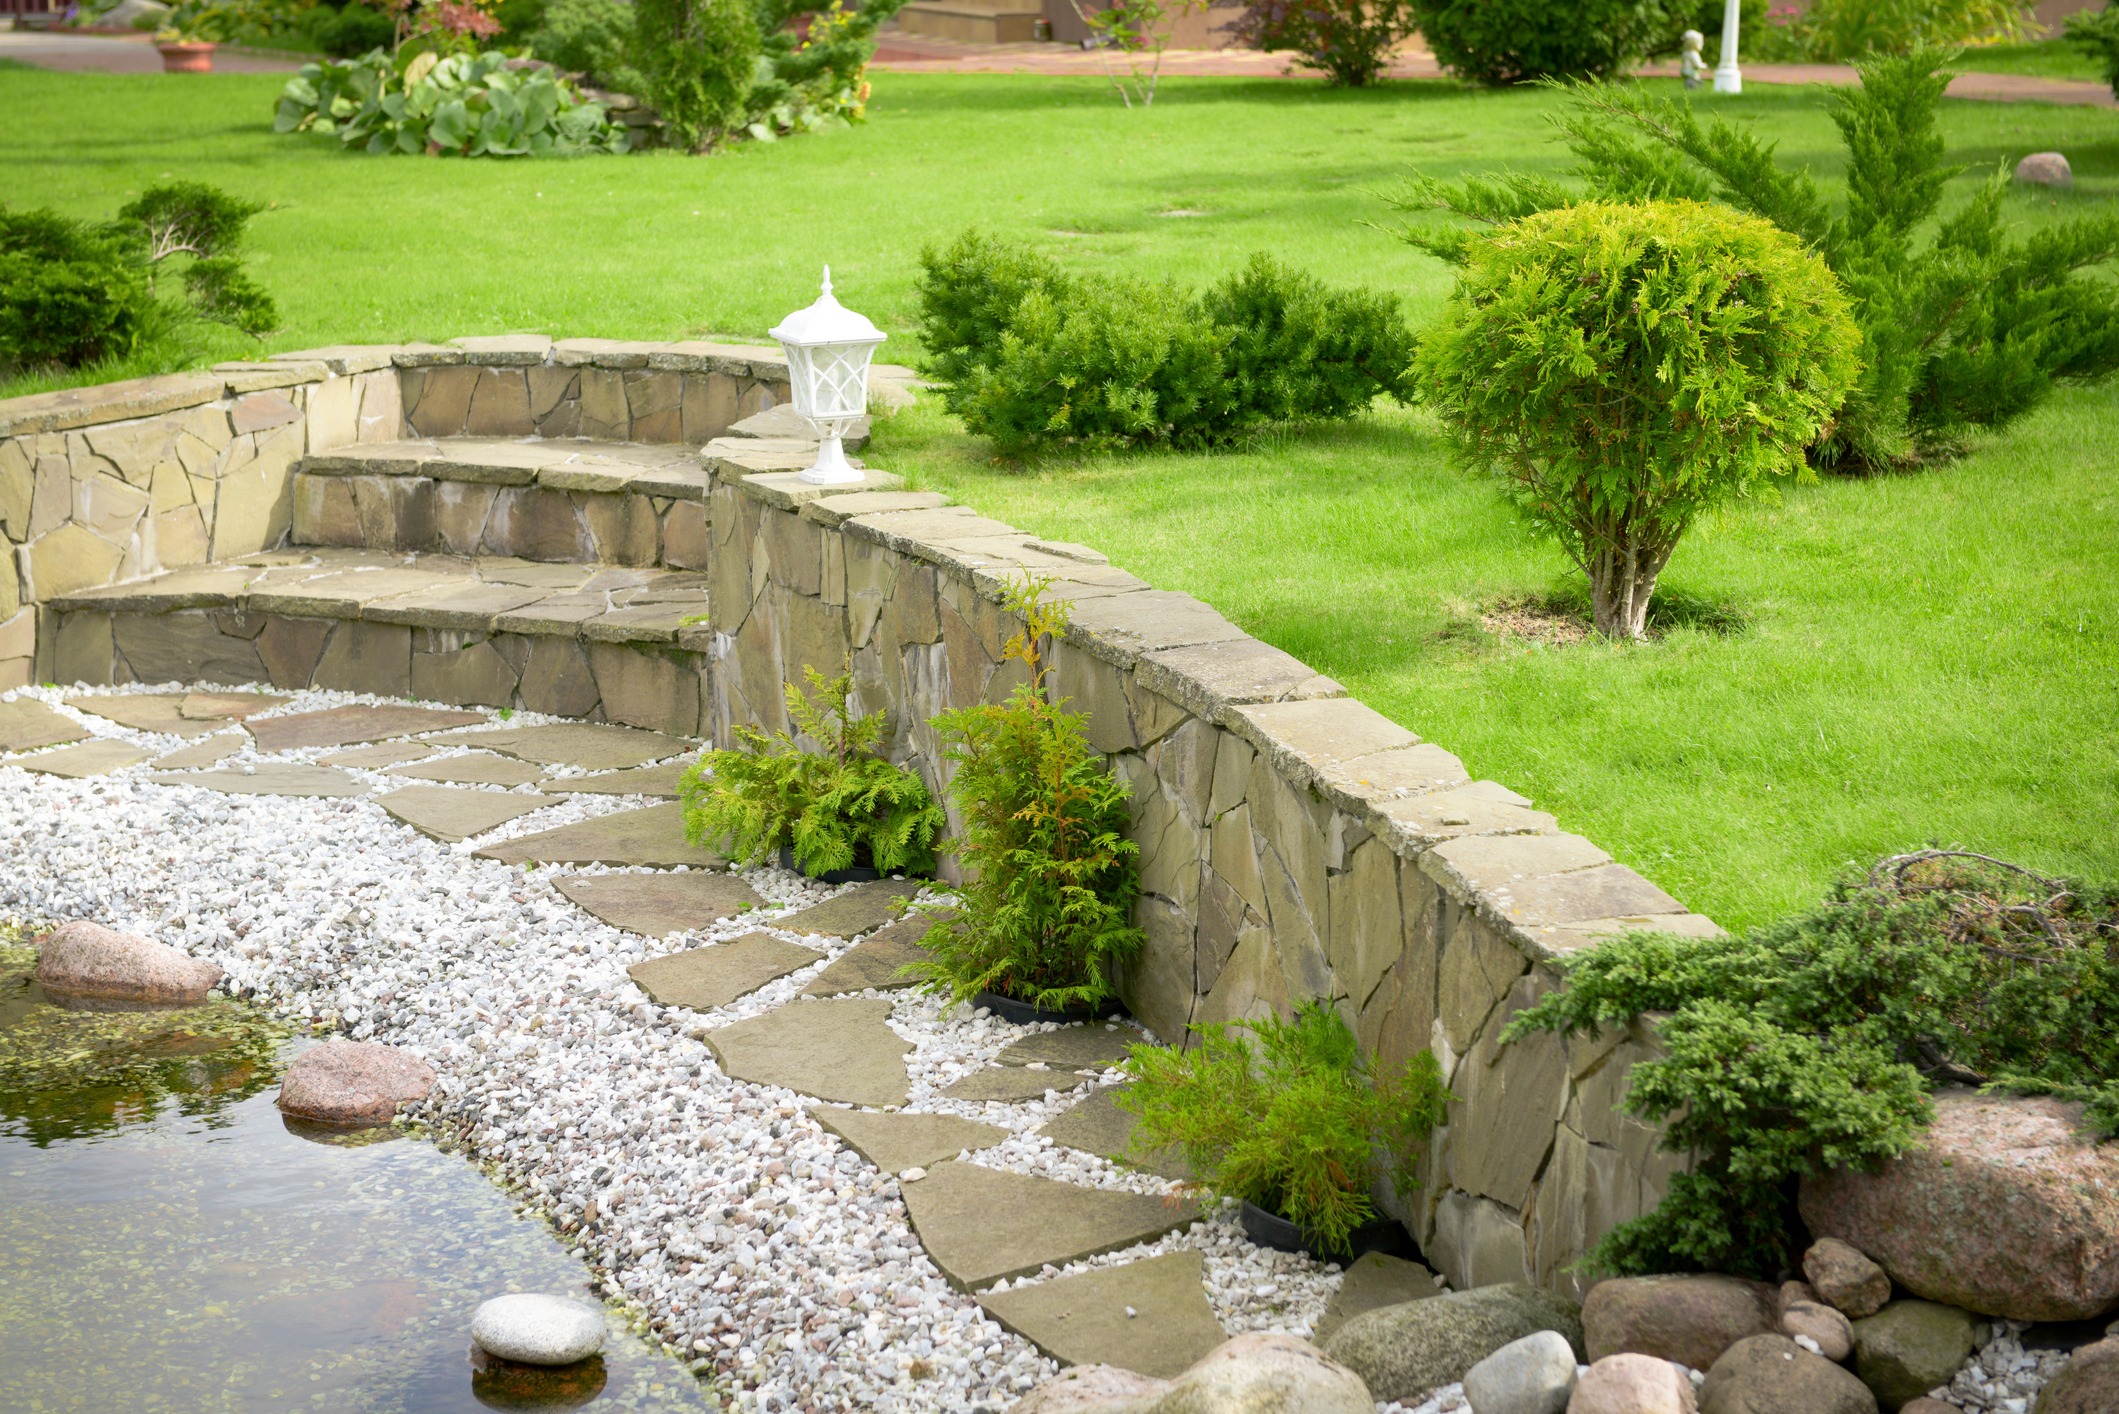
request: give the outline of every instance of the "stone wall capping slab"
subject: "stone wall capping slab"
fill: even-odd
[[[1226,711],[1226,727],[1265,755],[1284,778],[1301,787],[1318,790],[1335,803],[1359,814],[1367,803],[1396,788],[1382,783],[1427,767],[1428,762],[1396,759],[1401,751],[1421,745],[1418,736],[1351,697],[1342,697],[1233,706]]]
[[[59,431],[142,418],[214,402],[223,396],[225,379],[210,373],[181,373],[149,376],[110,384],[60,390],[0,401],[0,436]]]
[[[435,453],[422,464],[418,473],[435,479],[486,484],[529,485],[541,470],[566,458],[570,454],[566,445],[523,439],[493,438],[450,438],[437,440]]]
[[[545,335],[500,335],[496,336],[471,336],[452,339],[448,343],[464,351],[468,361],[487,366],[535,366],[545,364],[554,342]]]
[[[1235,706],[1344,697],[1347,691],[1341,684],[1316,672],[1290,654],[1255,639],[1246,639],[1157,650],[1142,654],[1134,670],[1138,684],[1176,702],[1198,716],[1218,725],[1226,725],[1225,715]]]
[[[440,444],[427,438],[352,445],[306,456],[296,464],[296,473],[323,476],[375,475],[380,476],[417,476],[424,466],[442,454]]]
[[[98,587],[46,601],[47,607],[60,614],[87,609],[103,612],[159,613],[189,608],[225,607],[237,603],[259,570],[241,566],[209,566],[175,571],[150,578]]]
[[[798,510],[804,519],[831,528],[836,528],[855,516],[914,510],[931,511],[954,507],[953,499],[940,493],[905,491],[857,491],[849,493],[820,497],[803,503]]]
[[[1546,925],[1520,930],[1530,935],[1549,955],[1558,956],[1592,946],[1604,940],[1635,931],[1662,932],[1690,938],[1712,938],[1724,936],[1725,930],[1711,918],[1697,913],[1682,912],[1667,914],[1642,914],[1624,917],[1609,917],[1572,923],[1564,926]]]
[[[634,475],[629,489],[636,493],[700,503],[706,500],[711,488],[711,476],[695,458],[686,463],[639,468]]]
[[[394,358],[403,346],[395,345],[332,345],[318,348],[277,353],[267,357],[274,362],[318,362],[334,374],[345,376],[371,372],[392,367]]]
[[[1034,538],[1025,542],[1029,548],[1043,554],[1088,565],[1106,566],[1111,563],[1107,555],[1088,546],[1073,542],[1043,540]]]
[[[542,467],[535,474],[536,484],[550,490],[613,495],[627,493],[634,489],[635,479],[632,469],[617,463],[595,463],[579,461],[571,461]]]
[[[1436,791],[1463,788],[1472,784],[1459,757],[1431,743],[1424,742],[1321,766],[1313,784],[1334,803],[1357,813],[1375,808],[1382,803]]]
[[[392,363],[400,369],[448,366],[461,364],[467,361],[465,352],[459,348],[427,343],[410,343],[399,347],[392,353]]]
[[[580,637],[593,641],[616,643],[652,642],[673,644],[685,619],[703,615],[707,608],[705,594],[700,594],[695,603],[657,604],[615,609],[581,621]]]
[[[647,368],[650,353],[659,347],[650,343],[598,338],[561,339],[551,346],[549,356],[551,363],[564,367],[590,366],[618,370]]]
[[[991,542],[953,542],[944,547],[951,555],[940,563],[949,563],[965,574],[982,597],[997,603],[1004,601],[1008,592],[1020,584],[1026,570],[1050,580],[1056,596],[1073,605],[1091,599],[1131,593],[1152,588],[1147,582],[1117,568],[1087,565],[1030,555],[976,554],[966,546],[984,550]]]
[[[361,619],[377,623],[485,633],[491,631],[496,617],[536,602],[544,592],[531,587],[485,583],[467,585],[452,576],[429,588],[389,596],[362,606]]]
[[[730,426],[728,435],[732,437],[765,439],[780,438],[800,440],[814,446],[819,436],[812,424],[794,409],[792,403],[781,403],[746,417]],[[868,442],[871,430],[871,418],[861,416],[842,435],[842,444],[848,452],[857,451]]]
[[[1123,669],[1132,669],[1144,653],[1167,649],[1244,640],[1248,636],[1205,603],[1183,593],[1146,589],[1137,591],[1082,599],[1075,607],[1066,630],[1066,642]]]
[[[1558,834],[1556,820],[1551,814],[1497,798],[1469,786],[1386,800],[1375,804],[1373,826],[1401,856],[1412,856],[1446,840],[1473,835]],[[1488,781],[1472,785],[1494,785]]]
[[[1588,919],[1650,916],[1685,913],[1685,906],[1623,864],[1609,863],[1585,869],[1517,879],[1481,890],[1481,908],[1492,916],[1518,928],[1566,927]]]
[[[887,484],[879,478],[885,473],[868,473],[864,481],[840,487],[817,487],[795,482],[793,475],[813,464],[816,453],[813,445],[801,451],[772,450],[761,440],[721,438],[708,443],[700,454],[701,463],[716,474],[740,484],[755,475],[776,475],[803,491],[802,499],[813,499],[814,495],[862,489],[895,489],[903,483],[896,477],[890,477]]]
[[[745,474],[739,467],[733,476],[726,474],[729,459],[713,456],[714,443],[702,457],[702,462],[739,490],[773,508],[792,512],[807,503],[824,497],[866,491],[896,491],[902,489],[902,479],[889,473],[863,467],[863,481],[842,486],[816,486],[800,480],[799,469],[762,471],[756,474]]]
[[[209,371],[222,377],[228,396],[324,381],[331,376],[331,370],[321,361],[292,360],[281,362],[228,362],[213,365]]]
[[[1462,894],[1503,891],[1526,880],[1611,864],[1611,855],[1586,838],[1569,833],[1531,836],[1467,837],[1440,844],[1422,856],[1422,869],[1438,882],[1454,886]]]
[[[784,353],[778,347],[705,341],[682,341],[675,343],[648,346],[648,366],[669,371],[703,373],[725,373],[738,378],[758,377],[784,380],[788,375]]]

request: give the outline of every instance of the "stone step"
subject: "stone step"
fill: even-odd
[[[981,4],[973,0],[915,0],[900,9],[895,20],[904,33],[981,44],[1029,43],[1038,39],[1038,22],[1043,16],[1042,8],[1024,8],[1019,5]]]
[[[392,554],[333,548],[295,548],[79,592],[51,600],[55,680],[96,684],[193,680],[327,688],[469,706],[506,707],[647,728],[687,738],[703,734],[707,591],[705,574],[664,568],[547,563],[511,557]]]

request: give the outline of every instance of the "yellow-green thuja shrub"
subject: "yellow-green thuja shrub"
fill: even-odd
[[[1526,216],[1467,246],[1467,266],[1441,317],[1423,338],[1414,375],[1423,395],[1455,437],[1465,462],[1500,476],[1526,521],[1558,542],[1589,579],[1596,627],[1609,637],[1640,638],[1657,577],[1697,516],[1787,476],[1809,476],[1803,453],[1839,406],[1858,371],[1858,337],[1843,288],[1819,258],[1766,220],[1703,202],[1657,201],[1638,203],[1590,202]]]

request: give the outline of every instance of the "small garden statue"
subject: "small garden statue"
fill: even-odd
[[[1681,36],[1681,70],[1686,90],[1695,90],[1701,88],[1707,69],[1703,56],[1704,34],[1696,29],[1686,29]]]

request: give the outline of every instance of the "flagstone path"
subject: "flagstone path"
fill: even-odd
[[[27,769],[40,773],[75,778],[98,776],[146,761],[152,753],[124,741],[113,739],[92,739],[30,756],[18,763]]]
[[[956,1081],[939,1092],[942,1098],[959,1101],[1013,1103],[1042,1099],[1049,1093],[1078,1089],[1089,1082],[1090,1076],[1040,1068],[1000,1066],[975,1072]]]
[[[1341,1325],[1356,1316],[1381,1307],[1430,1298],[1444,1293],[1433,1272],[1421,1263],[1371,1251],[1348,1266],[1345,1277],[1316,1326],[1313,1339],[1320,1344]]]
[[[707,1011],[722,1007],[784,975],[823,960],[823,954],[760,932],[722,943],[671,954],[629,967],[629,974],[657,1004]]]
[[[699,928],[764,903],[750,884],[733,875],[704,872],[680,873],[569,875],[554,881],[559,891],[575,904],[610,925],[649,937],[665,937],[672,933]]]
[[[567,765],[594,772],[642,766],[697,749],[697,743],[642,729],[600,724],[567,723],[450,734],[436,739],[443,744],[473,745],[544,765]]]
[[[543,808],[549,803],[544,797],[434,785],[407,787],[376,797],[376,802],[396,818],[434,838],[452,843],[485,833],[521,815]]]
[[[1192,1201],[1098,1189],[951,1160],[934,1166],[920,1179],[903,1183],[904,1200],[912,1222],[931,1258],[954,1285],[968,1291],[1039,1272],[1046,1264],[1055,1266],[1149,1241],[1196,1219],[1200,1211]],[[817,1003],[798,1011],[848,1003]]]
[[[1054,1279],[1005,1293],[980,1295],[979,1304],[1002,1324],[1036,1343],[1044,1352],[1068,1364],[1112,1364],[1157,1378],[1173,1378],[1227,1339],[1203,1292],[1204,1258],[1197,1251],[1183,1251]]]
[[[0,752],[13,753],[84,740],[92,734],[76,722],[32,698],[20,698],[0,703]]]
[[[1171,1150],[1160,1150],[1138,1159],[1133,1156],[1130,1145],[1138,1117],[1117,1107],[1116,1099],[1128,1086],[1098,1087],[1079,1103],[1042,1126],[1036,1133],[1064,1146],[1123,1163],[1169,1179],[1189,1179],[1192,1174],[1180,1155]]]
[[[607,794],[656,796],[674,798],[679,794],[680,779],[689,764],[680,762],[645,766],[582,776],[571,776],[548,779],[540,787],[544,792],[557,794]]]
[[[312,712],[244,721],[261,751],[274,752],[302,748],[349,746],[488,720],[480,712],[409,706],[351,706]]]
[[[158,770],[178,770],[203,768],[215,765],[242,750],[249,742],[247,735],[237,732],[221,732],[190,745],[157,757],[154,763]]]
[[[249,769],[238,767],[203,772],[153,775],[148,778],[156,784],[197,786],[226,793],[316,798],[361,796],[367,792],[367,786],[339,769],[302,763],[267,763]]]
[[[724,868],[728,861],[711,849],[685,843],[681,804],[671,803],[606,815],[531,835],[521,836],[477,850],[477,856],[509,863],[578,864],[667,867],[680,865],[712,869]]]
[[[899,1174],[993,1146],[1008,1138],[1010,1132],[1000,1127],[951,1115],[919,1113],[888,1113],[817,1106],[810,1113],[827,1129],[836,1134],[865,1159],[888,1173]]]
[[[909,1096],[910,1080],[903,1056],[913,1047],[886,1024],[893,1004],[886,1000],[848,999],[802,1002],[706,1032],[703,1038],[724,1072],[737,1079],[778,1086],[820,1099],[877,1107],[903,1105]]]
[[[511,787],[532,784],[544,777],[543,767],[526,762],[481,752],[469,753],[392,766],[385,769],[384,774],[395,777],[452,784]],[[538,801],[538,807],[549,802]]]
[[[802,996],[826,997],[869,991],[898,990],[918,985],[918,978],[904,975],[905,968],[929,960],[929,953],[917,944],[934,921],[926,915],[916,914],[875,931],[842,954],[804,988]]]

